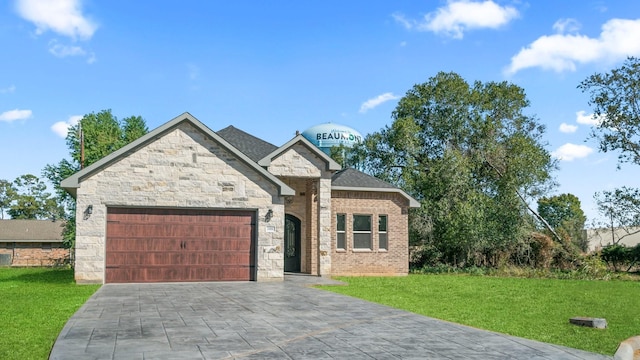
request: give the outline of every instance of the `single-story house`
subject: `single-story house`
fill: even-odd
[[[616,228],[612,230],[607,228],[591,229],[585,230],[588,243],[588,251],[591,252],[600,250],[604,247],[614,244],[622,245],[628,247],[633,247],[640,243],[640,228],[636,227],[632,227],[628,228]]]
[[[255,280],[259,281],[282,280],[285,272],[297,272],[320,276],[345,275],[405,275],[408,271],[408,209],[419,206],[417,201],[398,188],[353,169],[344,169],[299,133],[280,148],[231,126],[215,132],[188,113],[184,113],[129,144],[62,181],[61,186],[77,199],[75,278],[78,283],[88,283]]]
[[[64,264],[69,261],[69,249],[63,247],[63,241],[62,232],[64,228],[64,222],[59,221],[43,220],[11,219],[7,220],[0,220],[0,266],[52,266]]]

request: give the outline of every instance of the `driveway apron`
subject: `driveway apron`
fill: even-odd
[[[284,282],[274,283],[241,282],[136,284],[111,284],[102,286],[65,325],[52,350],[50,359],[249,359],[547,359],[608,359],[606,356],[487,331],[438,320],[373,303],[308,287],[312,284],[334,281],[316,277],[287,275]]]

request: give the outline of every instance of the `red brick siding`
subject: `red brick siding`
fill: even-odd
[[[63,248],[61,243],[42,243],[38,242],[30,243],[12,243],[0,243],[0,254],[8,254],[12,257],[11,266],[50,266],[61,265],[69,261],[69,249]]]
[[[399,195],[394,193],[361,192],[345,191],[332,191],[332,275],[406,275],[408,271],[408,201]],[[372,215],[372,251],[353,250],[353,214]],[[346,214],[346,250],[336,250],[336,217],[338,213]],[[387,231],[388,237],[388,250],[379,250],[378,245],[378,215],[388,215]]]

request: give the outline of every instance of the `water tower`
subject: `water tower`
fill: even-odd
[[[301,133],[308,140],[319,148],[329,156],[331,147],[343,145],[350,148],[363,141],[363,136],[356,130],[347,126],[331,123],[326,123],[314,126]]]

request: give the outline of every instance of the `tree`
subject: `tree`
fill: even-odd
[[[12,183],[4,179],[0,179],[0,219],[4,219],[4,215],[5,211],[9,209],[12,202],[15,200],[16,190]]]
[[[145,120],[140,116],[132,116],[127,118],[123,119],[122,124],[122,128],[123,136],[122,140],[125,145],[133,141],[146,134],[148,131]]]
[[[597,229],[597,235],[607,237],[610,235],[612,245],[618,245],[620,241],[626,237],[640,232],[640,189],[626,187],[622,187],[609,191],[595,192],[594,199],[597,205],[598,211],[603,220],[595,223],[594,225]]]
[[[621,67],[612,70],[605,74],[596,73],[581,82],[578,88],[590,95],[589,105],[594,107],[594,118],[599,121],[593,129],[590,136],[599,141],[599,150],[604,152],[618,151],[618,168],[624,163],[640,164],[640,59],[635,57],[629,57]],[[601,221],[599,225],[606,224],[611,232],[612,244],[616,244],[623,238],[640,231],[640,196],[640,190],[626,187],[594,194],[600,215],[606,220]],[[616,229],[622,230],[623,235],[617,235]]]
[[[49,179],[54,185],[58,203],[64,206],[66,213],[67,224],[63,234],[66,246],[71,247],[75,240],[75,201],[65,190],[60,187],[60,182],[83,168],[95,162],[142,136],[148,132],[145,120],[139,116],[131,116],[120,121],[112,114],[111,110],[103,110],[97,113],[86,114],[76,125],[70,126],[66,141],[70,155],[70,159],[63,159],[57,164],[46,165],[43,171],[43,176]],[[80,147],[82,141],[84,148]]]
[[[593,74],[579,84],[578,88],[590,95],[589,105],[594,107],[593,117],[599,121],[591,132],[591,137],[599,140],[599,149],[604,152],[619,151],[619,164],[629,162],[640,165],[640,58],[629,57],[620,68],[614,69],[608,74]]]
[[[549,225],[555,229],[558,233],[566,234],[571,242],[583,251],[587,251],[588,247],[586,236],[584,236],[584,226],[586,221],[586,217],[581,207],[580,201],[574,194],[563,194],[549,197],[543,197],[538,200],[538,214],[548,221]]]
[[[416,85],[401,99],[392,115],[393,123],[378,132],[368,135],[356,150],[363,161],[364,170],[375,176],[398,185],[422,203],[421,215],[427,214],[431,219],[429,239],[441,254],[444,261],[453,264],[495,265],[508,259],[530,234],[534,224],[528,212],[528,200],[546,192],[553,184],[550,172],[556,167],[542,141],[544,127],[522,111],[530,105],[523,89],[507,82],[475,82],[472,86],[457,74],[440,72],[425,83]],[[425,231],[412,232],[418,234]]]
[[[55,199],[50,194],[46,192],[46,184],[37,177],[31,174],[27,174],[19,177],[14,180],[13,185],[15,192],[13,199],[7,212],[13,219],[35,219],[60,218],[63,213],[61,208],[57,206]]]

